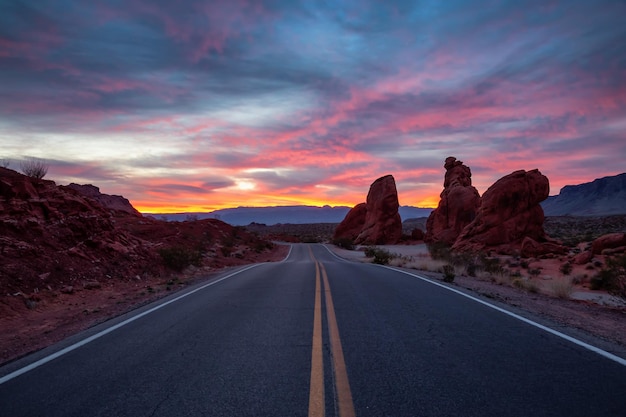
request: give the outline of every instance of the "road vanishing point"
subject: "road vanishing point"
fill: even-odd
[[[498,416],[626,417],[626,362],[623,358],[453,288],[400,269],[341,260],[322,245],[294,244],[284,262],[251,265],[217,275],[204,282],[81,333],[65,341],[0,368],[0,417],[36,416],[275,416]]]

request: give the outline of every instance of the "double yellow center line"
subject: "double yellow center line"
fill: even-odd
[[[325,306],[331,350],[331,357],[334,376],[337,406],[340,417],[355,417],[355,412],[338,327],[327,274],[324,265],[315,259],[309,247],[310,256],[315,263],[316,271],[316,284],[315,293],[312,349],[309,406],[309,417],[325,417],[323,347],[322,336],[322,294],[321,277],[323,281]]]

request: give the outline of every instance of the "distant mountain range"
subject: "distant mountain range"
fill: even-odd
[[[558,195],[548,197],[542,204],[543,209],[546,216],[603,216],[621,214],[626,214],[626,172],[615,176],[610,176],[598,179],[591,182],[578,185],[570,185],[563,187]]]
[[[205,213],[152,214],[148,213],[143,214],[170,221],[182,221],[190,219],[198,219],[215,218],[236,226],[243,226],[252,223],[257,223],[269,225],[280,224],[340,223],[352,207],[338,206],[333,207],[329,206],[320,207],[310,206],[277,206],[275,207],[243,207],[223,209]],[[410,206],[400,206],[399,211],[402,220],[429,216],[432,208],[421,208]]]

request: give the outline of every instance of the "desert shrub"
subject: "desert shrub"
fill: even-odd
[[[21,162],[21,169],[24,175],[28,176],[33,178],[40,179],[44,178],[47,173],[48,169],[48,164],[43,161],[37,159],[31,158]]]
[[[500,260],[497,258],[490,258],[484,254],[480,254],[479,261],[485,271],[489,273],[496,274],[503,274],[504,270],[503,266],[500,264]]]
[[[611,293],[622,297],[626,297],[626,255],[607,259],[606,264],[590,281],[590,288],[596,290],[603,289]]]
[[[260,253],[266,250],[271,250],[274,246],[274,245],[271,241],[258,240],[254,245],[254,249],[256,253]]]
[[[541,273],[541,269],[537,268],[530,268],[528,271],[529,275],[536,277],[540,275]]]
[[[364,250],[365,257],[372,258],[375,256],[376,250],[378,250],[378,248],[373,246],[367,246]]]
[[[373,261],[373,263],[384,265],[388,264],[389,262],[392,258],[392,254],[388,251],[384,249],[380,249],[376,251]]]
[[[443,242],[433,242],[426,245],[432,259],[439,260],[447,260],[451,258],[452,254],[451,247]]]
[[[376,264],[387,265],[393,256],[388,250],[381,248],[371,246],[366,248],[364,252],[366,257],[373,258],[372,262]]]
[[[564,275],[568,275],[572,272],[573,268],[572,264],[570,262],[566,262],[560,266],[559,271]]]
[[[236,237],[238,233],[235,228],[233,228],[230,235],[223,236],[220,240],[221,245],[220,250],[223,256],[228,257],[234,251],[234,247],[236,243]]]
[[[340,237],[342,238],[337,238],[332,241],[333,244],[341,248],[349,250],[354,250],[355,247],[353,239],[352,239],[348,237]]]
[[[171,246],[173,247],[163,248],[159,250],[159,254],[161,257],[163,262],[166,267],[179,272],[191,265],[200,266],[201,264],[202,255],[200,251],[191,249],[181,246]]]
[[[450,264],[447,264],[442,266],[443,280],[446,282],[453,282],[455,277],[455,269],[454,265]]]

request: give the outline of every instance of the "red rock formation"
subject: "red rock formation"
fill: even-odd
[[[202,262],[204,266],[222,266],[230,264],[227,256],[216,250],[228,244],[234,252],[256,253],[264,242],[246,232],[240,231],[218,220],[210,219],[193,222],[166,222],[140,217],[125,211],[111,211],[92,199],[86,198],[68,187],[58,186],[52,181],[31,178],[0,167],[0,295],[46,291],[56,291],[69,286],[82,287],[88,282],[108,282],[112,285],[121,280],[131,280],[138,276],[158,276],[166,270],[159,249],[176,246],[195,253],[202,247]]]
[[[552,254],[562,254],[566,252],[565,248],[557,242],[553,241],[547,241],[539,242],[527,236],[522,241],[520,248],[520,255],[525,258],[533,257],[537,257],[544,256]],[[510,247],[508,249],[514,250],[517,248]]]
[[[537,242],[544,243],[547,239],[543,228],[544,216],[543,211],[539,203],[547,198],[549,193],[549,180],[536,169],[528,172],[523,170],[516,171],[500,179],[487,190],[482,197],[480,207],[474,220],[466,226],[453,245],[453,250],[466,251],[474,251],[501,246],[506,247],[506,252],[515,247],[519,248],[523,240],[527,237]]]
[[[337,228],[334,234],[334,238],[347,238],[354,239],[355,244],[371,245],[376,244],[393,244],[398,242],[402,235],[402,225],[400,216],[398,211],[399,205],[395,180],[391,174],[378,179],[371,184],[368,194],[366,203],[360,203],[350,210],[344,219]]]
[[[399,207],[398,195],[394,178],[391,174],[386,176],[379,178],[371,185],[367,196],[366,205],[366,215],[365,222],[361,231],[355,240],[355,244],[362,244],[366,245],[379,244],[393,244],[398,242],[402,235],[402,225],[401,218],[398,211]]]
[[[75,280],[95,280],[115,275],[118,280],[121,275],[132,277],[152,268],[150,264],[156,264],[157,254],[150,251],[146,242],[133,236],[127,231],[117,226],[110,213],[95,201],[86,198],[64,187],[59,187],[52,181],[28,177],[7,169],[0,169],[0,289],[16,292],[24,292],[55,287],[61,282],[65,285],[73,285]]]
[[[573,264],[578,265],[583,265],[588,263],[592,261],[593,257],[593,255],[591,251],[584,251],[574,256],[574,257],[572,261]]]
[[[612,233],[601,236],[593,241],[591,249],[592,254],[602,254],[608,251],[614,253],[622,253],[626,251],[626,233]]]
[[[478,191],[471,185],[471,169],[453,157],[447,157],[444,166],[446,170],[444,181],[444,188],[440,195],[440,201],[438,207],[430,215],[427,221],[425,241],[442,242],[452,245],[467,224],[474,219],[480,203],[480,197]]]
[[[365,223],[367,208],[366,203],[359,203],[349,211],[343,221],[339,224],[334,233],[334,239],[349,239],[353,241],[356,239],[362,230]]]
[[[131,204],[128,199],[118,195],[110,195],[101,193],[99,188],[90,184],[82,185],[71,183],[67,187],[76,191],[83,196],[92,199],[96,201],[105,208],[117,211],[122,211],[136,216],[143,217]]]

